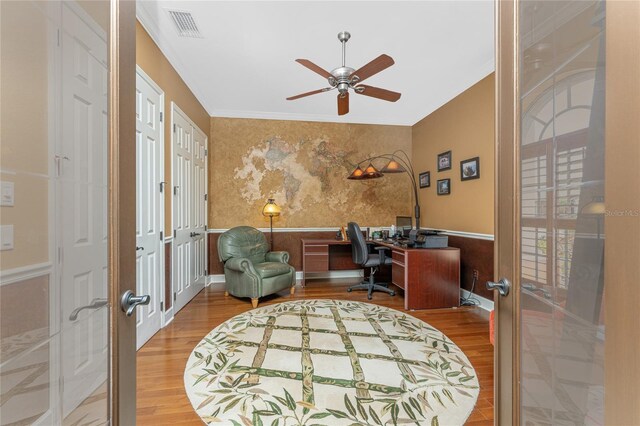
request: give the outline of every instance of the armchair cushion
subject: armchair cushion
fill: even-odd
[[[280,275],[286,274],[290,272],[292,268],[291,266],[285,263],[277,262],[266,262],[262,263],[256,264],[253,266],[260,277],[267,278]]]
[[[229,258],[225,264],[225,268],[228,268],[234,271],[241,272],[247,272],[257,274],[255,270],[251,261],[248,258],[239,257],[235,258]]]

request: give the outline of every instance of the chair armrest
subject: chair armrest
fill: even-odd
[[[289,253],[285,251],[276,251],[272,252],[268,252],[266,255],[266,261],[271,262],[273,262],[288,263],[289,259]]]
[[[254,268],[252,263],[249,259],[245,258],[230,258],[225,262],[224,266],[229,269],[234,271],[241,272],[249,272],[255,275],[258,275]]]
[[[378,246],[374,247],[378,252],[381,264],[384,265],[386,256],[386,253],[384,253],[388,250],[391,250],[387,247],[381,246]]]

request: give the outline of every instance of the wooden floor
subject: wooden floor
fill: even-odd
[[[231,296],[225,297],[222,287],[206,288],[175,316],[174,321],[155,335],[139,350],[137,358],[137,423],[141,425],[188,424],[199,425],[203,424],[193,409],[184,391],[183,376],[186,362],[193,348],[209,331],[226,320],[251,308],[250,299],[237,299]],[[493,425],[493,347],[489,341],[488,313],[478,308],[453,309],[409,312],[414,316],[430,324],[443,332],[462,349],[470,360],[478,375],[481,389],[476,406],[468,420],[468,425]],[[261,300],[260,305],[273,304],[293,299],[345,299],[368,302],[365,292],[346,293],[346,286],[353,284],[353,280],[310,280],[305,288],[297,287],[295,295],[290,297],[288,290]],[[372,302],[404,312],[401,292],[394,297],[381,293],[375,293]]]

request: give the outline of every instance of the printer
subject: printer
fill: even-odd
[[[448,236],[439,234],[443,231],[434,230],[412,229],[409,235],[409,241],[408,245],[417,248],[444,248],[448,247]]]

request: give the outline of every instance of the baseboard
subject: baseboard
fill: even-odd
[[[494,309],[494,302],[491,300],[485,298],[474,293],[472,295],[468,290],[460,289],[461,298],[467,299],[471,295],[472,300],[476,300],[478,302],[478,306],[483,309],[489,312]]]
[[[331,271],[319,273],[313,273],[312,275],[308,275],[308,279],[319,278],[327,279],[350,278],[360,278],[364,276],[364,270],[345,270],[343,271]],[[212,285],[221,284],[225,284],[225,279],[224,274],[214,274],[208,276],[207,283],[208,286]],[[296,282],[301,282],[303,275],[303,271],[296,271]]]

